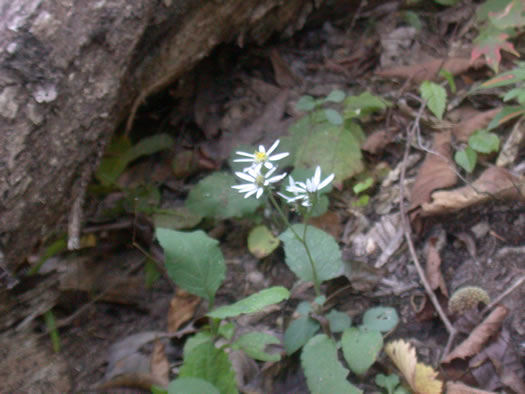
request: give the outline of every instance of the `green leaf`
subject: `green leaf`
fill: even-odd
[[[166,267],[168,275],[172,278],[177,285],[191,293],[204,298],[210,301],[214,299],[215,293],[225,277],[225,273],[226,269],[223,256],[217,241],[207,236],[203,231],[187,232],[182,232],[166,229],[156,228],[156,237],[164,250]]]
[[[275,353],[275,354],[264,352],[267,345],[275,344],[280,344],[280,340],[274,336],[269,334],[258,332],[252,332],[241,336],[233,343],[233,348],[243,350],[250,358],[261,361],[268,362],[275,362],[280,360],[280,355]]]
[[[340,103],[341,102],[345,99],[346,95],[342,90],[334,90],[329,93],[329,95],[323,100],[326,102]]]
[[[505,106],[491,121],[487,127],[487,130],[491,130],[495,128],[512,119],[525,114],[525,104],[520,106]]]
[[[251,230],[248,236],[248,248],[250,252],[256,257],[260,259],[265,257],[269,255],[279,246],[280,240],[272,234],[272,233],[265,225],[261,225],[256,227]]]
[[[470,147],[474,150],[478,152],[487,154],[493,152],[499,151],[499,139],[497,135],[493,133],[489,132],[485,130],[478,130],[469,137],[468,143]]]
[[[459,0],[433,0],[437,3],[446,6],[452,6],[459,2]]]
[[[243,299],[233,304],[217,308],[206,315],[213,318],[222,319],[239,316],[239,315],[257,312],[270,305],[276,304],[284,300],[289,298],[289,291],[285,288],[281,286],[276,286],[262,290]]]
[[[374,181],[375,180],[371,177],[367,177],[363,182],[360,182],[354,185],[353,188],[353,192],[356,194],[358,194],[368,189],[373,185]]]
[[[179,372],[179,378],[192,377],[202,379],[209,382],[215,386],[221,394],[229,394],[238,393],[236,386],[235,374],[227,354],[224,350],[216,348],[213,343],[205,342],[193,348],[191,352],[184,357],[184,362]]]
[[[194,335],[188,338],[184,344],[183,351],[183,356],[185,357],[189,354],[199,345],[206,343],[213,343],[213,337],[211,333],[207,331],[199,331]]]
[[[471,62],[481,56],[485,56],[488,65],[496,72],[498,72],[501,55],[500,51],[504,50],[518,57],[519,57],[519,53],[515,49],[512,43],[506,41],[509,37],[508,31],[504,32],[492,25],[488,25],[487,27],[481,29],[479,35],[474,41],[474,46],[471,55]]]
[[[148,258],[146,261],[144,268],[145,274],[145,284],[147,289],[150,289],[156,281],[160,278],[161,274],[152,260]]]
[[[351,326],[351,318],[346,313],[335,310],[331,310],[326,316],[329,323],[331,333],[335,333],[342,332]]]
[[[315,99],[311,96],[305,95],[300,98],[296,105],[296,110],[301,111],[307,112],[312,110],[316,107],[316,103]]]
[[[325,232],[312,226],[307,226],[306,241],[308,247],[316,268],[318,281],[321,282],[340,276],[343,270],[343,264],[341,258],[341,252],[337,243],[333,237]],[[289,268],[302,280],[312,282],[314,281],[311,265],[303,244],[296,237],[290,228],[280,235],[280,237],[284,244],[285,260]],[[304,225],[300,224],[294,224],[292,229],[302,237],[304,233]]]
[[[310,124],[309,117],[303,117],[291,126],[289,130],[291,140],[290,145],[295,146],[294,157],[294,168],[316,168],[317,164],[321,167],[324,176],[334,172],[336,181],[340,182],[362,171],[363,167],[360,143],[361,128],[353,122],[347,122],[342,126],[335,126],[326,121],[319,123]]]
[[[517,100],[519,104],[525,104],[525,88],[521,87],[517,88],[512,89],[503,96],[503,100],[506,102],[515,99]]]
[[[452,73],[444,69],[442,69],[439,71],[439,75],[446,79],[453,94],[456,93],[456,85],[454,81],[454,77]]]
[[[67,250],[67,237],[64,235],[56,240],[46,247],[41,256],[37,264],[32,266],[27,273],[27,276],[31,276],[37,274],[44,263],[50,258],[62,252]]]
[[[471,173],[475,167],[477,160],[477,154],[470,146],[466,146],[465,149],[456,152],[454,158],[457,164],[459,165],[469,173]]]
[[[375,96],[368,92],[364,92],[358,96],[348,96],[344,102],[344,119],[362,118],[366,117],[372,113],[380,111],[385,109],[391,105],[389,102],[377,96]]]
[[[501,73],[488,80],[479,86],[476,90],[489,89],[506,86],[518,84],[525,81],[525,62],[519,62],[517,67],[513,69],[506,72]]]
[[[216,172],[203,179],[195,186],[191,190],[185,203],[186,206],[192,214],[222,219],[234,217],[240,217],[254,212],[261,205],[262,201],[254,197],[250,198],[243,198],[245,197],[231,186],[238,184],[237,179],[231,174],[224,172]]]
[[[417,30],[417,31],[421,31],[423,27],[423,25],[421,19],[418,14],[412,11],[407,11],[403,12],[403,18],[406,23]]]
[[[303,316],[291,322],[284,334],[284,346],[288,355],[291,355],[302,347],[317,333],[320,328],[320,324],[318,322],[307,316]]]
[[[420,86],[420,93],[423,99],[427,101],[426,105],[430,110],[437,118],[441,120],[445,111],[447,96],[445,89],[439,85],[435,83],[428,81],[424,81]]]
[[[153,136],[144,138],[136,145],[132,146],[129,140],[125,137],[119,137],[113,140],[106,152],[95,174],[100,183],[107,186],[115,183],[118,178],[126,168],[129,163],[143,156],[150,155],[157,152],[171,148],[174,144],[174,139],[170,136],[166,134],[158,134]]]
[[[489,13],[488,16],[491,23],[496,27],[501,30],[509,28],[517,28],[525,26],[525,3],[521,0],[512,0],[506,7],[502,8],[499,12]]]
[[[58,330],[56,324],[55,316],[51,309],[44,313],[44,318],[47,330],[50,336],[54,352],[59,354],[60,350],[60,339]]]
[[[375,378],[375,382],[378,386],[386,389],[388,393],[389,394],[393,394],[396,387],[399,385],[400,381],[399,377],[395,374],[391,374],[387,376],[383,374],[378,374]]]
[[[349,371],[343,367],[338,359],[337,350],[334,342],[325,335],[317,335],[306,344],[301,355],[301,361],[307,381],[308,388],[312,394],[324,394],[328,393],[349,394],[356,394],[363,392],[346,380]]]
[[[398,315],[395,309],[390,307],[375,307],[367,310],[363,316],[363,326],[370,330],[377,330],[383,332],[387,332],[393,329],[397,325],[399,320]]]
[[[151,394],[169,394],[167,389],[165,389],[162,387],[154,385],[150,386]]]
[[[383,339],[381,333],[377,330],[371,330],[360,328],[351,327],[344,331],[341,341],[344,357],[351,370],[358,375],[362,375],[373,365],[376,360],[378,355],[382,348],[383,344]]]
[[[169,384],[167,394],[202,394],[204,393],[209,394],[220,394],[219,390],[215,386],[209,382],[203,379],[192,377],[184,377],[176,379]]]
[[[221,324],[218,330],[219,335],[220,335],[226,339],[229,340],[232,338],[235,332],[235,325],[230,322],[226,322],[228,323]]]
[[[343,123],[343,119],[342,117],[336,110],[328,108],[329,109],[324,109],[324,113],[326,117],[327,121],[333,125],[342,125]]]
[[[301,316],[308,316],[312,309],[311,305],[310,303],[306,301],[303,301],[299,303],[296,309],[296,312]]]
[[[190,229],[194,227],[202,220],[202,216],[191,212],[185,206],[171,209],[155,209],[153,216],[154,228],[163,228],[175,230]]]

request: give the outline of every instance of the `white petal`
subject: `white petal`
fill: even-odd
[[[268,179],[265,181],[265,185],[278,182],[286,177],[287,174],[285,173],[283,174],[281,174]]]
[[[315,172],[314,176],[312,179],[312,181],[316,188],[316,190],[320,182],[321,176],[321,170],[320,166],[317,166]]]
[[[264,189],[263,188],[259,188],[257,191],[256,198],[259,199],[263,193]]]
[[[269,149],[267,153],[267,155],[271,154],[271,152],[272,152],[276,149],[279,144],[280,140],[278,138],[278,141],[277,139]]]
[[[253,154],[248,153],[239,151],[237,151],[236,154],[243,156],[251,157],[253,160],[255,157],[255,155]]]
[[[264,167],[268,169],[272,169],[274,166],[271,162],[267,161],[264,163]]]
[[[247,181],[250,182],[254,182],[256,177],[247,174],[243,172],[235,172],[235,175],[242,179]],[[249,174],[251,174],[250,169],[248,170]]]
[[[264,153],[266,153],[265,149],[263,145],[259,145],[259,152]]]
[[[258,194],[258,190],[257,188],[249,192],[245,195],[245,198],[247,198],[251,196],[257,192]]]
[[[286,157],[290,155],[289,154],[288,152],[283,152],[285,153],[281,153],[271,156],[268,157],[268,160],[274,161],[281,160],[281,159]]]
[[[266,178],[270,177],[277,168],[278,167],[273,167],[263,176]]]
[[[331,183],[335,176],[335,174],[332,174],[326,178],[323,182],[321,182],[318,188],[318,190],[319,190],[325,187],[330,183]]]
[[[244,159],[240,158],[242,159],[236,159],[232,161],[237,162],[253,162],[253,159],[249,159],[249,158]]]

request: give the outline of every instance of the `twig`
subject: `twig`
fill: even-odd
[[[497,297],[488,305],[483,309],[482,313],[483,315],[487,313],[496,305],[502,301],[502,299],[506,297],[512,292],[525,282],[525,276],[523,276],[517,280],[513,285],[502,293]]]
[[[422,103],[419,110],[418,115],[414,121],[413,125],[407,136],[400,177],[400,209],[403,228],[411,256],[421,281],[427,293],[446,328],[449,336],[445,349],[442,355],[442,359],[448,354],[457,333],[456,330],[447,317],[440,304],[435,294],[427,280],[423,269],[419,261],[411,236],[411,229],[404,204],[404,184],[406,169],[406,164],[410,147],[410,139],[419,126],[419,121],[425,107],[425,103]]]

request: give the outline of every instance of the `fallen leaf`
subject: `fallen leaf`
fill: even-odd
[[[163,382],[164,387],[169,383],[169,369],[170,371],[169,362],[165,353],[165,346],[160,340],[155,340],[150,362],[150,366],[151,374],[158,379],[159,382]]]
[[[339,216],[336,212],[332,211],[328,211],[321,216],[310,218],[308,223],[332,235],[335,239],[339,239],[343,229],[340,220]]]
[[[452,154],[450,144],[451,133],[447,131],[435,134],[432,149],[433,153],[427,153],[426,157],[417,174],[411,193],[411,201],[410,210],[416,208],[425,203],[429,203],[431,194],[434,190],[452,186],[457,182],[457,177],[454,171],[454,164],[452,160]]]
[[[448,293],[446,285],[444,279],[440,270],[441,260],[437,246],[438,237],[433,237],[429,239],[426,254],[426,273],[427,279],[433,291],[439,288],[444,295],[448,297]]]
[[[272,65],[274,73],[274,78],[278,85],[284,88],[290,88],[296,86],[300,82],[300,78],[292,71],[288,64],[284,61],[279,52],[276,48],[272,48],[270,55],[270,58]]]
[[[482,347],[488,340],[488,339],[498,331],[502,323],[508,312],[508,309],[502,306],[498,306],[483,320],[481,324],[477,326],[467,338],[442,360],[442,363],[448,363],[457,358],[465,359],[466,358],[474,355],[480,352]]]
[[[412,389],[417,394],[440,394],[442,391],[443,383],[436,378],[438,374],[433,368],[417,362],[417,358],[415,348],[403,340],[397,340],[386,344],[385,351],[404,377]]]
[[[445,69],[453,75],[458,75],[464,72],[470,68],[478,68],[484,65],[485,61],[482,59],[471,60],[467,58],[455,57],[457,58],[450,58],[445,61],[436,58],[426,62],[418,64],[414,64],[406,66],[399,66],[376,72],[376,75],[387,78],[397,78],[412,79],[415,83],[420,83],[426,80],[435,80],[439,76],[438,74],[441,69]]]
[[[493,199],[522,200],[525,193],[525,177],[516,177],[506,170],[499,167],[490,167],[481,174],[479,178],[470,185],[447,191],[437,191],[431,194],[432,202],[423,202],[421,207],[423,216],[427,216],[456,211],[477,204]]]
[[[496,394],[495,392],[491,391],[487,391],[474,388],[458,382],[447,382],[445,388],[446,386],[446,393],[449,394]]]
[[[170,302],[170,305],[168,313],[168,332],[173,333],[177,332],[180,326],[185,323],[193,317],[196,308],[201,301],[200,297],[191,294],[182,289],[177,288],[175,295]]]
[[[486,111],[477,111],[469,113],[458,123],[453,126],[452,131],[453,134],[456,139],[461,142],[467,142],[469,137],[477,130],[483,129],[487,127],[491,120],[501,111],[501,107]]]
[[[377,154],[381,153],[386,146],[392,141],[394,133],[386,130],[378,130],[373,132],[368,136],[361,149],[371,154]]]
[[[525,122],[522,117],[514,126],[510,134],[507,139],[504,143],[497,158],[496,163],[497,167],[502,167],[509,166],[514,163],[517,157],[525,139]]]

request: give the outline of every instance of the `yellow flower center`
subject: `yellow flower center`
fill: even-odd
[[[255,162],[257,163],[261,163],[266,161],[268,157],[266,153],[264,152],[256,151],[254,155],[255,155]]]
[[[255,180],[255,182],[258,186],[262,186],[264,183],[264,176],[262,175],[258,175]]]

